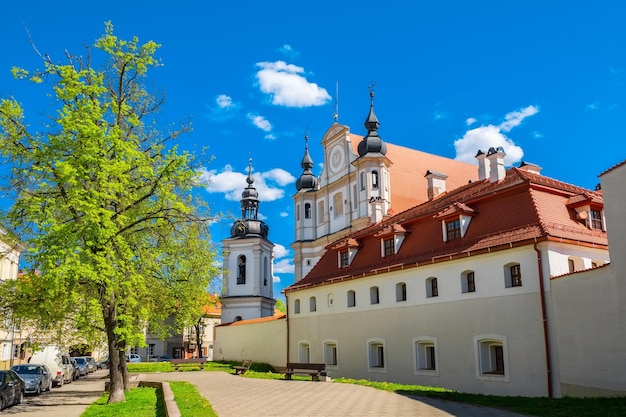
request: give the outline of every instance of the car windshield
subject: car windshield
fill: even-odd
[[[39,367],[35,366],[29,366],[23,365],[25,366],[19,366],[13,367],[13,370],[19,374],[40,374]]]
[[[85,358],[79,357],[77,358],[76,359],[77,363],[80,364],[84,364],[85,362]]]

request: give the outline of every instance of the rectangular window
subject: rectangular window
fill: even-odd
[[[396,301],[398,302],[405,301],[407,300],[407,296],[406,283],[400,283],[396,284]]]
[[[370,343],[370,368],[384,368],[385,365],[384,360],[384,347],[382,343]]]
[[[349,266],[349,255],[348,251],[343,251],[341,252],[340,253],[340,267],[343,268]]]
[[[569,272],[575,272],[575,265],[574,260],[570,259],[568,259],[568,264]]]
[[[590,213],[590,226],[592,229],[603,230],[602,218],[601,213],[599,210],[591,210]]]
[[[521,269],[519,264],[511,266],[510,270],[511,274],[511,286],[515,287],[520,286],[522,286],[522,282]]]
[[[370,300],[371,304],[379,304],[379,288],[375,286],[370,288]]]
[[[333,366],[337,365],[337,345],[334,343],[325,343],[324,348],[324,357],[326,365],[330,365]]]
[[[437,278],[434,278],[430,280],[431,287],[431,291],[432,297],[437,297],[438,295],[438,287]]]
[[[460,221],[461,220],[457,219],[455,220],[446,222],[447,237],[447,241],[448,241],[461,238],[461,232]]]
[[[384,245],[384,256],[386,257],[392,255],[396,254],[395,253],[394,239],[392,238],[388,238],[390,239],[384,239],[383,243]]]
[[[468,272],[466,278],[467,276],[467,292],[475,292],[475,279],[474,272]]]
[[[155,344],[149,344],[148,348],[148,352],[149,356],[154,356],[155,354]]]

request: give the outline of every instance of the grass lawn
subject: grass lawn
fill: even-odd
[[[175,401],[181,413],[181,417],[217,417],[217,416],[208,400],[201,396],[193,384],[186,382],[176,382],[170,381],[169,383],[173,393]]]
[[[161,395],[157,395],[157,390],[153,388],[144,387],[134,389],[126,394],[126,401],[121,403],[107,404],[108,396],[107,392],[99,399],[88,407],[81,415],[81,417],[109,417],[113,416],[118,417],[164,417],[165,413],[163,399]]]

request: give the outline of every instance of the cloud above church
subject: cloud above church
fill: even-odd
[[[247,172],[242,172],[234,171],[231,165],[225,165],[222,170],[210,170],[202,169],[199,174],[199,179],[209,193],[220,193],[224,194],[227,200],[236,201],[240,201],[242,192],[247,186]],[[275,168],[268,171],[262,172],[253,172],[254,181],[253,185],[259,194],[259,199],[263,202],[268,202],[277,200],[283,198],[285,193],[283,187],[295,182],[296,179],[288,172],[279,168]]]
[[[455,159],[470,163],[476,163],[475,157],[479,149],[485,152],[492,147],[496,148],[501,146],[504,150],[506,154],[504,160],[505,166],[510,166],[520,161],[524,154],[523,149],[504,133],[510,132],[515,127],[519,126],[526,118],[534,115],[539,112],[539,107],[530,105],[522,109],[506,114],[503,122],[498,125],[491,124],[482,126],[466,131],[462,138],[456,140],[454,144],[456,151],[456,155]],[[470,118],[467,123],[471,120],[471,123],[475,123],[476,119]]]
[[[325,104],[332,99],[326,90],[315,83],[309,82],[305,76],[304,68],[281,61],[275,62],[260,62],[255,65],[261,69],[256,74],[256,76],[260,90],[271,97],[271,103],[275,105],[290,107],[304,107],[319,106]]]

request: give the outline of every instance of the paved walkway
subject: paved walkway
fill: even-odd
[[[147,381],[187,381],[195,385],[201,394],[209,400],[219,417],[305,417],[309,416],[322,417],[358,416],[363,417],[405,417],[412,416],[429,417],[452,416],[475,417],[521,417],[521,415],[500,410],[435,399],[419,398],[411,398],[389,392],[356,385],[322,382],[271,380],[246,378],[223,372],[179,372],[175,373],[142,374],[140,378]]]

